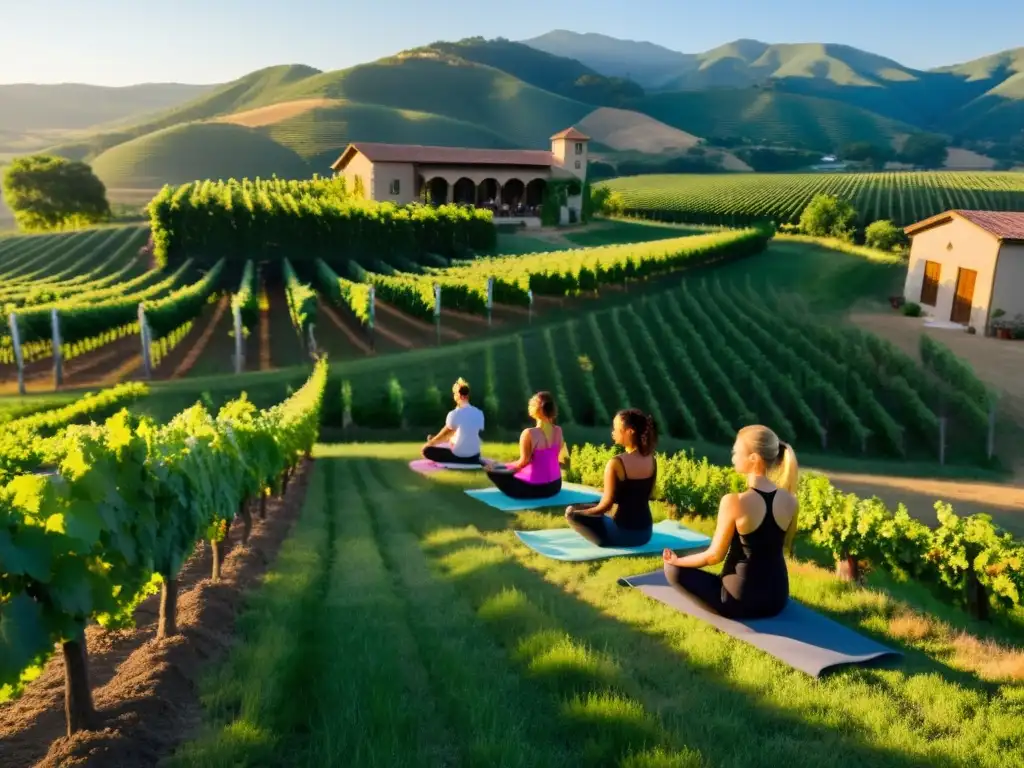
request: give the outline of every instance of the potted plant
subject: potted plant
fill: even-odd
[[[1005,313],[1001,310],[997,310],[993,312],[993,317],[997,318],[990,324],[997,338],[1007,340],[1019,338],[1024,338],[1024,314],[1019,313],[1011,319],[1005,319]]]

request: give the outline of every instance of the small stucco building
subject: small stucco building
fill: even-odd
[[[974,327],[979,334],[988,333],[992,311],[1001,309],[1008,318],[1024,312],[1024,212],[1004,212],[965,210],[951,210],[906,227],[904,231],[911,239],[910,256],[904,291],[905,301],[919,302],[926,314],[938,320]]]
[[[366,198],[403,204],[420,201],[436,204],[455,203],[491,208],[498,217],[537,217],[548,182],[554,179],[576,180],[580,191],[586,179],[589,137],[572,127],[551,136],[551,150],[516,150],[482,149],[360,142],[350,143],[332,166],[335,176],[344,176],[349,189],[361,188]],[[578,216],[583,197],[576,193],[567,200],[565,208],[574,208]]]

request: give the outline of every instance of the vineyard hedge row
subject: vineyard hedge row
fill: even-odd
[[[162,590],[158,638],[175,634],[176,576],[199,540],[210,540],[214,554],[213,578],[217,580],[228,526],[236,515],[242,516],[244,543],[252,526],[249,501],[266,499],[266,494],[284,488],[291,472],[316,442],[327,373],[326,361],[319,362],[306,383],[287,400],[263,412],[243,397],[224,406],[215,418],[198,403],[162,427],[120,411],[103,424],[69,428],[56,440],[37,439],[48,446],[39,453],[54,471],[16,476],[0,491],[0,531],[5,563],[0,575],[0,627],[17,627],[17,632],[0,632],[0,700],[10,697],[24,681],[23,673],[41,663],[52,651],[55,643],[62,643],[67,675],[66,706],[69,733],[95,724],[85,656],[84,628],[91,620],[108,627],[126,623],[141,598],[158,587]]]
[[[446,204],[436,207],[415,204],[406,206],[369,201],[349,195],[342,179],[275,181],[208,181],[163,188],[149,204],[154,253],[159,266],[189,257],[206,266],[222,258],[232,262],[287,256],[297,265],[310,264],[319,258],[337,267],[349,259],[413,258],[429,252],[452,257],[471,251],[492,251],[497,241],[491,212]]]

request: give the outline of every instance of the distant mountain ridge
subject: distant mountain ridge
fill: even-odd
[[[473,37],[453,42],[440,41],[342,70],[324,71],[300,64],[267,67],[220,86],[159,85],[73,91],[107,104],[77,106],[53,86],[0,86],[0,157],[41,148],[91,163],[110,189],[140,189],[207,176],[269,175],[296,176],[323,173],[350,140],[495,148],[546,148],[550,134],[574,124],[587,125],[595,160],[662,163],[684,170],[747,169],[751,154],[764,145],[799,150],[793,157],[816,163],[815,153],[837,152],[852,142],[898,147],[909,134],[928,130],[961,138],[969,150],[986,141],[1012,142],[1024,126],[1024,48],[924,73],[849,46],[814,43],[777,45],[744,38],[700,54],[681,53],[653,44],[557,30],[528,42]],[[35,108],[34,117],[13,118],[8,108],[15,96]],[[720,147],[742,145],[739,159]]]

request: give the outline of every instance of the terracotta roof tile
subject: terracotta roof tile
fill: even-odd
[[[955,210],[953,212],[1003,240],[1024,240],[1024,212],[1006,212],[971,210]]]
[[[913,224],[904,228],[905,233],[912,236],[931,228],[949,222],[956,216],[964,219],[987,231],[1000,240],[1024,241],[1024,212],[1006,212],[975,210],[954,209],[933,216]]]
[[[553,135],[550,140],[562,139],[577,140],[589,140],[591,138],[581,132],[573,126]]]
[[[540,166],[550,167],[554,161],[551,152],[542,150],[521,150],[477,149],[415,145],[357,142],[350,145],[332,167],[337,170],[353,149],[357,150],[372,162],[402,162],[424,164],[490,165]]]

